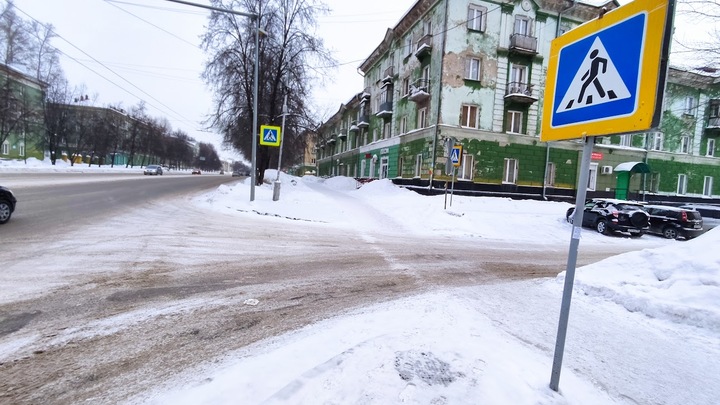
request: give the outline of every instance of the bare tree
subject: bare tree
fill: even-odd
[[[5,3],[5,7],[0,10],[0,40],[3,62],[6,65],[23,65],[27,60],[27,56],[31,47],[31,38],[29,34],[29,30],[25,21],[17,15],[13,0],[9,0]]]
[[[308,102],[312,77],[311,67],[314,63],[330,64],[334,62],[324,47],[322,40],[311,35],[317,16],[328,11],[325,5],[315,0],[212,0],[212,4],[217,7],[246,11],[260,15],[259,25],[265,34],[260,40],[259,51],[258,115],[260,124],[281,125],[283,100],[287,96],[289,113],[286,117],[283,157],[288,162],[296,161],[305,148],[305,140],[296,129],[314,125],[308,114],[309,108]],[[203,42],[203,48],[211,55],[202,76],[215,92],[215,111],[209,123],[223,134],[225,143],[232,145],[246,157],[251,156],[253,139],[252,127],[253,113],[253,86],[255,55],[255,21],[222,13],[213,12]],[[260,146],[257,151],[257,165],[256,182],[261,183],[266,169],[273,163],[277,164],[279,148]]]
[[[681,57],[681,65],[693,64],[695,68],[709,69],[716,71],[720,69],[720,31],[717,26],[720,21],[720,0],[680,0],[677,5],[677,17],[686,21],[693,26],[691,35],[687,37],[675,37],[672,52],[676,55]]]

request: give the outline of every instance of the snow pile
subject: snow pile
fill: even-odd
[[[720,228],[716,228],[695,239],[663,248],[641,250],[616,256],[584,267],[577,274],[575,282],[576,289],[585,295],[601,297],[616,303],[633,312],[640,312],[652,318],[659,318],[707,329],[720,334],[720,255],[716,254],[716,246],[720,245]],[[558,280],[563,281],[565,273],[559,275]]]

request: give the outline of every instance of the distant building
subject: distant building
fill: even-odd
[[[43,146],[44,132],[42,106],[46,84],[19,70],[9,66],[0,64],[0,159],[25,159],[29,157],[43,158]]]
[[[445,169],[449,154],[446,140],[453,139],[463,146],[462,162],[457,171],[457,189],[470,193],[503,193],[542,196],[573,196],[578,179],[581,143],[574,141],[544,143],[539,139],[546,70],[552,39],[599,15],[602,8],[613,9],[619,5],[613,1],[600,6],[561,0],[476,1],[444,0],[418,0],[393,28],[387,31],[384,39],[359,67],[365,78],[364,88],[350,98],[318,130],[317,169],[320,176],[342,175],[365,178],[388,178],[408,186],[441,188],[451,177]],[[598,139],[591,166],[588,196],[607,195],[637,198],[651,194],[664,197],[689,196],[711,198],[720,194],[712,181],[720,176],[720,160],[715,156],[720,96],[720,85],[716,76],[670,69],[661,132],[637,135],[609,136]]]

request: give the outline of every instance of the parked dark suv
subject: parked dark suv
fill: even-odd
[[[594,199],[586,202],[583,217],[582,226],[592,228],[598,232],[604,234],[608,234],[612,232],[624,232],[628,233],[632,236],[642,236],[649,228],[649,216],[643,209],[643,205],[639,203],[635,202],[613,199]],[[572,207],[566,211],[566,220],[572,224],[575,208],[576,207]]]
[[[692,209],[660,205],[648,205],[644,206],[650,217],[650,228],[648,232],[661,235],[670,239],[676,239],[681,238],[690,239],[703,233],[703,219],[699,211]]]
[[[16,204],[16,199],[12,191],[5,187],[0,186],[0,224],[3,224],[9,221],[11,216],[14,211]]]
[[[720,206],[701,204],[688,204],[680,206],[681,208],[692,209],[696,210],[701,214],[703,221],[703,227],[706,231],[714,228],[720,225]]]

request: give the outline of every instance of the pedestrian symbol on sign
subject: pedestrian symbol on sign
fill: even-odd
[[[459,167],[461,163],[462,151],[462,145],[455,145],[452,150],[450,155],[450,159],[455,167]]]
[[[596,37],[588,53],[579,68],[565,94],[556,112],[558,113],[629,98],[631,95],[628,89],[599,37]]]
[[[279,146],[281,137],[281,127],[275,126],[262,125],[260,132],[260,144],[267,146]]]

